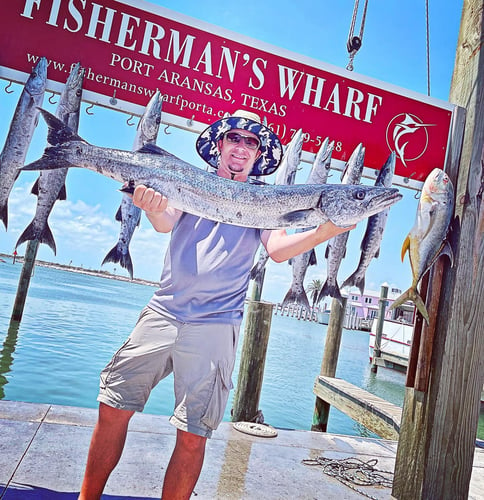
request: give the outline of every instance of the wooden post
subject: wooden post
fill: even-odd
[[[14,322],[20,322],[22,318],[26,298],[34,266],[39,244],[39,240],[35,240],[31,241],[28,241],[21,274],[19,279],[19,283],[11,317],[11,324]]]
[[[449,500],[468,498],[479,413],[480,397],[484,375],[484,309],[483,305],[484,281],[484,206],[482,202],[484,171],[483,147],[484,143],[484,55],[482,51],[482,41],[484,37],[484,0],[464,0],[461,24],[450,96],[450,101],[467,109],[467,115],[461,153],[458,128],[463,126],[463,113],[459,112],[453,131],[453,139],[446,169],[456,188],[456,209],[450,237],[454,255],[454,267],[450,268],[445,258],[436,322],[437,328],[430,365],[430,377],[427,392],[407,389],[402,422],[392,494],[396,499],[430,499]],[[419,473],[414,478],[414,468],[410,465],[417,458]],[[414,453],[400,453],[401,445]]]
[[[324,353],[320,373],[323,376],[335,377],[337,365],[339,355],[347,298],[343,297],[342,305],[337,299],[332,299],[330,318],[327,330]],[[317,397],[316,398],[315,407],[313,415],[313,419],[311,429],[313,431],[326,432],[328,422],[330,406],[328,403]]]
[[[388,286],[382,284],[379,302],[379,312],[377,321],[376,334],[373,352],[371,372],[376,373],[378,368],[375,359],[381,357],[381,340],[383,331],[383,327],[385,318],[385,312],[387,304],[388,290]]]
[[[272,317],[272,303],[256,301],[249,301],[247,307],[245,331],[237,385],[235,392],[232,413],[232,421],[251,421],[257,416],[264,371],[265,361]]]

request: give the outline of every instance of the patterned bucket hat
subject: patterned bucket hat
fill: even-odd
[[[278,167],[282,157],[283,149],[280,141],[276,134],[260,122],[260,118],[257,114],[243,110],[237,110],[231,115],[226,116],[212,124],[203,131],[198,138],[196,144],[196,148],[200,156],[211,166],[217,168],[219,154],[218,145],[218,141],[223,138],[224,134],[230,130],[235,129],[247,130],[257,135],[261,142],[260,150],[261,154],[255,163],[249,176],[259,176],[272,174]]]

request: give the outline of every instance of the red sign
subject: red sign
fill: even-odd
[[[333,159],[346,161],[356,145],[362,142],[366,149],[365,166],[379,170],[393,149],[398,155],[396,174],[407,181],[406,185],[420,186],[432,168],[444,166],[454,105],[383,83],[253,40],[139,0],[86,0],[10,0],[3,3],[0,24],[0,77],[23,83],[39,56],[48,58],[49,90],[60,91],[73,63],[80,62],[86,69],[84,98],[88,101],[139,115],[157,88],[164,94],[163,121],[198,132],[228,112],[241,108],[257,112],[280,137],[287,144],[296,130],[303,128],[305,159],[312,159],[326,136],[336,142]]]

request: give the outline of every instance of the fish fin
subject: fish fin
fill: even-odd
[[[261,279],[265,269],[265,265],[261,265],[260,261],[258,261],[252,268],[250,271],[250,279],[253,280]]]
[[[128,249],[128,253],[122,253],[119,248],[117,243],[108,253],[103,260],[101,266],[108,262],[115,263],[119,263],[122,267],[126,269],[130,275],[131,279],[133,278],[133,269],[131,257]]]
[[[443,249],[442,247],[441,255],[445,254],[446,255],[449,257],[450,262],[450,266],[453,267],[454,265],[454,256],[452,248],[449,242],[446,240]]]
[[[39,178],[37,178],[37,179],[32,187],[31,192],[31,194],[33,194],[37,196],[39,195]]]
[[[115,220],[119,222],[123,221],[122,220],[122,215],[121,206],[120,206],[117,211],[115,215]]]
[[[340,291],[340,289],[336,280],[335,279],[334,284],[329,283],[328,279],[326,281],[321,289],[319,294],[318,297],[318,302],[320,302],[324,297],[329,296],[330,296],[336,299],[342,304],[342,297]]]
[[[4,202],[6,203],[1,206],[0,207],[0,219],[4,224],[6,231],[8,227],[8,208],[7,203],[8,199]]]
[[[392,310],[409,300],[413,302],[427,323],[429,323],[429,317],[428,312],[424,303],[416,288],[410,287],[393,302],[389,308],[389,310]]]
[[[50,228],[47,222],[41,232],[35,229],[32,221],[26,228],[20,236],[14,248],[16,248],[26,241],[33,241],[37,240],[41,243],[48,245],[52,250],[55,256],[56,254],[56,246],[54,238]]]
[[[316,253],[314,249],[313,248],[310,252],[308,263],[308,266],[317,265],[317,258]]]
[[[312,212],[314,210],[312,209],[303,209],[301,210],[297,210],[290,212],[287,213],[282,216],[283,220],[288,223],[292,223],[296,222],[303,221],[307,218],[308,214]]]
[[[380,246],[375,253],[374,258],[378,258],[380,254]]]
[[[39,107],[40,112],[47,124],[48,128],[48,133],[47,140],[50,145],[54,146],[73,141],[78,141],[87,142],[77,134],[61,120],[54,115]]]
[[[293,304],[297,304],[302,306],[308,310],[310,310],[309,302],[305,291],[303,289],[299,294],[291,289],[290,289],[284,298],[282,304],[282,308]]]
[[[146,143],[139,149],[135,152],[153,154],[163,155],[165,154],[165,150],[155,144],[151,143]]]
[[[67,194],[66,187],[65,183],[64,183],[61,188],[58,195],[57,200],[59,200],[63,201],[67,199]]]
[[[401,258],[402,262],[403,262],[405,254],[409,249],[410,247],[410,239],[408,235],[407,236],[402,245],[401,254]]]
[[[134,194],[135,186],[134,181],[132,180],[128,180],[130,181],[124,183],[123,186],[118,190],[121,192],[125,194]]]
[[[343,288],[344,288],[348,286],[354,286],[358,288],[360,292],[360,296],[364,294],[365,282],[365,275],[361,276],[358,275],[357,271],[356,271],[351,275],[343,282],[342,287]]]
[[[66,168],[75,167],[72,164],[58,157],[56,153],[57,147],[47,147],[44,152],[42,156],[37,160],[31,163],[18,168],[19,171],[45,170],[49,170],[61,168]]]

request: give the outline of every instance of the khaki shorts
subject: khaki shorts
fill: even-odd
[[[179,429],[205,437],[210,437],[213,430],[217,428],[223,417],[230,389],[234,388],[231,379],[234,366],[239,332],[239,326],[227,324],[188,324],[169,319],[147,307],[142,312],[135,327],[130,336],[101,373],[98,401],[115,408],[136,411],[142,411],[151,391],[159,381],[172,372],[174,373],[175,407],[170,422]]]

